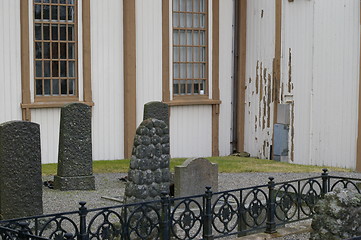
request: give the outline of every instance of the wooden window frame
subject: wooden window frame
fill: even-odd
[[[81,102],[93,107],[91,84],[91,45],[90,22],[90,0],[75,0],[78,1],[82,1],[81,7],[82,13],[82,49],[77,48],[76,53],[77,55],[82,50],[82,69],[78,68],[78,76],[80,76],[80,71],[82,71],[83,91],[83,95],[82,99],[79,99],[80,92],[78,81],[77,88],[77,96],[73,98],[63,97],[59,98],[51,97],[51,100],[38,101],[41,99],[35,98],[35,93],[36,89],[34,89],[34,100],[32,100],[31,93],[31,87],[30,87],[34,80],[31,76],[30,63],[34,61],[34,56],[31,56],[30,49],[34,47],[34,40],[30,42],[29,26],[32,25],[33,18],[29,20],[29,12],[33,10],[34,0],[20,0],[20,13],[21,35],[21,70],[22,100],[21,104],[23,120],[31,121],[31,113],[30,109],[41,108],[56,108],[61,107],[68,103],[75,102]],[[78,21],[80,21],[79,16],[78,17]],[[78,35],[78,28],[76,33]],[[33,76],[35,77],[35,71]]]
[[[171,106],[198,105],[217,105],[221,104],[219,93],[219,0],[208,0],[206,5],[207,9],[207,65],[206,73],[207,75],[206,94],[202,95],[185,95],[177,96],[173,94],[170,87],[170,83],[173,83],[173,76],[170,75],[170,68],[173,67],[173,59],[170,61],[170,57],[173,50],[173,42],[170,42],[170,34],[173,34],[173,27],[170,27],[170,17],[173,15],[172,0],[162,0],[162,20],[163,24],[162,29],[162,67],[163,71],[162,78],[162,101]],[[209,2],[212,1],[212,9],[209,8]],[[211,47],[209,44],[209,39],[212,38]],[[212,54],[212,60],[209,60],[209,54]],[[212,12],[212,18],[210,18],[210,9]],[[212,20],[211,28],[209,28],[210,24]],[[211,71],[209,70],[212,65]],[[212,49],[212,52],[208,49]]]
[[[34,102],[48,102],[77,101],[79,97],[79,77],[78,70],[79,72],[78,59],[78,0],[73,0],[73,3],[60,3],[60,0],[55,3],[49,0],[49,3],[40,2],[36,2],[33,0],[33,13],[35,13],[36,6],[49,6],[49,20],[47,21],[43,19],[44,15],[43,9],[41,12],[41,19],[37,21],[35,14],[33,14],[33,42],[34,52],[33,57],[34,67],[33,65],[34,73]],[[41,58],[36,58],[36,46],[39,42],[43,46],[47,43],[49,43],[49,59],[45,59],[43,53]],[[36,27],[39,23],[42,27],[45,23],[49,25],[49,40],[44,39],[44,31],[41,32],[41,40],[36,40]],[[61,62],[66,62],[66,73],[69,73],[70,69],[69,62],[74,62],[74,76],[70,77],[69,76],[61,77]],[[68,7],[72,7],[74,7],[74,16],[73,23],[68,21]],[[60,8],[61,6],[66,8],[66,18],[64,22],[61,22],[60,17]],[[37,77],[36,64],[38,61],[42,62],[42,72],[41,77]],[[52,64],[54,60],[59,63],[58,66],[58,76],[54,76]],[[61,40],[60,26],[65,24],[66,31],[65,40]],[[73,25],[74,35],[73,40],[69,40],[68,33],[69,25]],[[49,60],[49,72],[50,76],[45,77],[44,62]],[[69,44],[74,44],[74,58],[70,59],[69,56]],[[45,86],[44,82],[49,79],[50,86],[49,95],[45,94]],[[42,81],[42,94],[37,94],[37,81]],[[58,82],[58,94],[53,94],[53,84],[56,79]],[[57,39],[53,39],[53,26],[57,26],[58,30]],[[54,20],[52,16],[53,12],[52,13],[53,6],[57,7],[57,19]],[[65,58],[61,58],[61,44],[64,44],[65,42]],[[65,80],[66,82],[66,94],[61,93],[62,89],[61,82]],[[53,43],[57,45],[57,58],[53,58]],[[70,81],[74,81],[73,94],[70,93]],[[44,52],[44,47],[42,47],[42,52]]]

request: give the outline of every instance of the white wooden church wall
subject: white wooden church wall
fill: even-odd
[[[0,107],[1,111],[0,118],[0,123],[12,120],[22,120],[22,115],[20,106],[21,100],[21,76],[20,31],[20,0],[1,0],[0,3],[0,57]]]

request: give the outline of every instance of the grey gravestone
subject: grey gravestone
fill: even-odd
[[[27,216],[40,215],[43,213],[42,191],[41,164],[40,128],[37,123],[22,121],[10,121],[0,125],[0,209],[1,219],[5,219],[18,218]]]
[[[169,165],[170,161],[169,132],[168,126],[163,121],[155,119],[145,119],[137,129],[133,148],[132,157],[130,163],[130,169],[128,173],[129,182],[127,184],[125,190],[125,203],[133,203],[160,199],[161,193],[165,192],[169,193],[170,175]]]
[[[144,105],[144,113],[143,120],[145,120],[151,118],[152,118],[164,121],[167,125],[168,127],[169,125],[169,108],[167,104],[161,102],[155,101],[151,101],[153,102],[149,102]]]
[[[218,192],[218,164],[212,163],[208,160],[203,158],[190,158],[185,161],[181,166],[176,166],[174,179],[175,183],[175,197],[191,196],[192,195],[204,194],[207,186],[211,187],[212,192]]]
[[[79,103],[72,103],[64,106],[61,110],[60,130],[59,141],[58,165],[57,174],[54,178],[54,188],[62,190],[95,190],[95,181],[92,169],[92,150],[91,127],[91,108],[85,104]]]

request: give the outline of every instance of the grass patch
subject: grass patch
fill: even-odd
[[[304,165],[292,164],[286,163],[270,160],[259,159],[253,158],[245,158],[233,156],[227,156],[223,157],[208,157],[207,159],[214,163],[218,163],[219,172],[226,173],[255,172],[290,172],[294,173],[301,172],[317,172],[321,173],[324,167]],[[118,160],[96,161],[93,162],[93,169],[94,173],[120,173],[118,172],[126,173],[128,170],[130,161],[127,158],[122,160]],[[42,164],[42,171],[43,175],[56,175],[57,169],[57,164]],[[171,171],[174,171],[174,167],[183,163],[186,158],[173,158],[170,163]],[[352,170],[342,168],[326,167],[331,171],[336,171],[349,172]]]

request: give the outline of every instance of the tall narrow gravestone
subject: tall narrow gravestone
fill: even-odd
[[[72,103],[64,106],[61,110],[60,132],[59,139],[58,167],[57,172],[57,176],[54,177],[54,188],[62,190],[95,190],[95,181],[92,168],[92,150],[91,127],[91,108],[85,104],[79,103]]]
[[[0,215],[1,219],[7,219],[24,217],[26,216],[41,215],[43,211],[42,192],[41,163],[40,128],[38,124],[24,121],[10,121],[0,125]]]
[[[164,121],[167,125],[168,127],[169,125],[169,109],[167,104],[161,102],[155,101],[151,101],[153,102],[149,102],[144,105],[144,111],[143,120],[145,120],[151,118],[152,118]]]
[[[131,161],[130,162],[130,169],[128,173],[129,181],[126,186],[125,193],[125,199],[126,203],[133,203],[158,199],[160,198],[162,192],[169,192],[170,176],[169,164],[170,164],[169,130],[167,125],[163,121],[155,119],[147,119],[142,122],[136,131],[136,135],[134,139],[134,143]]]

